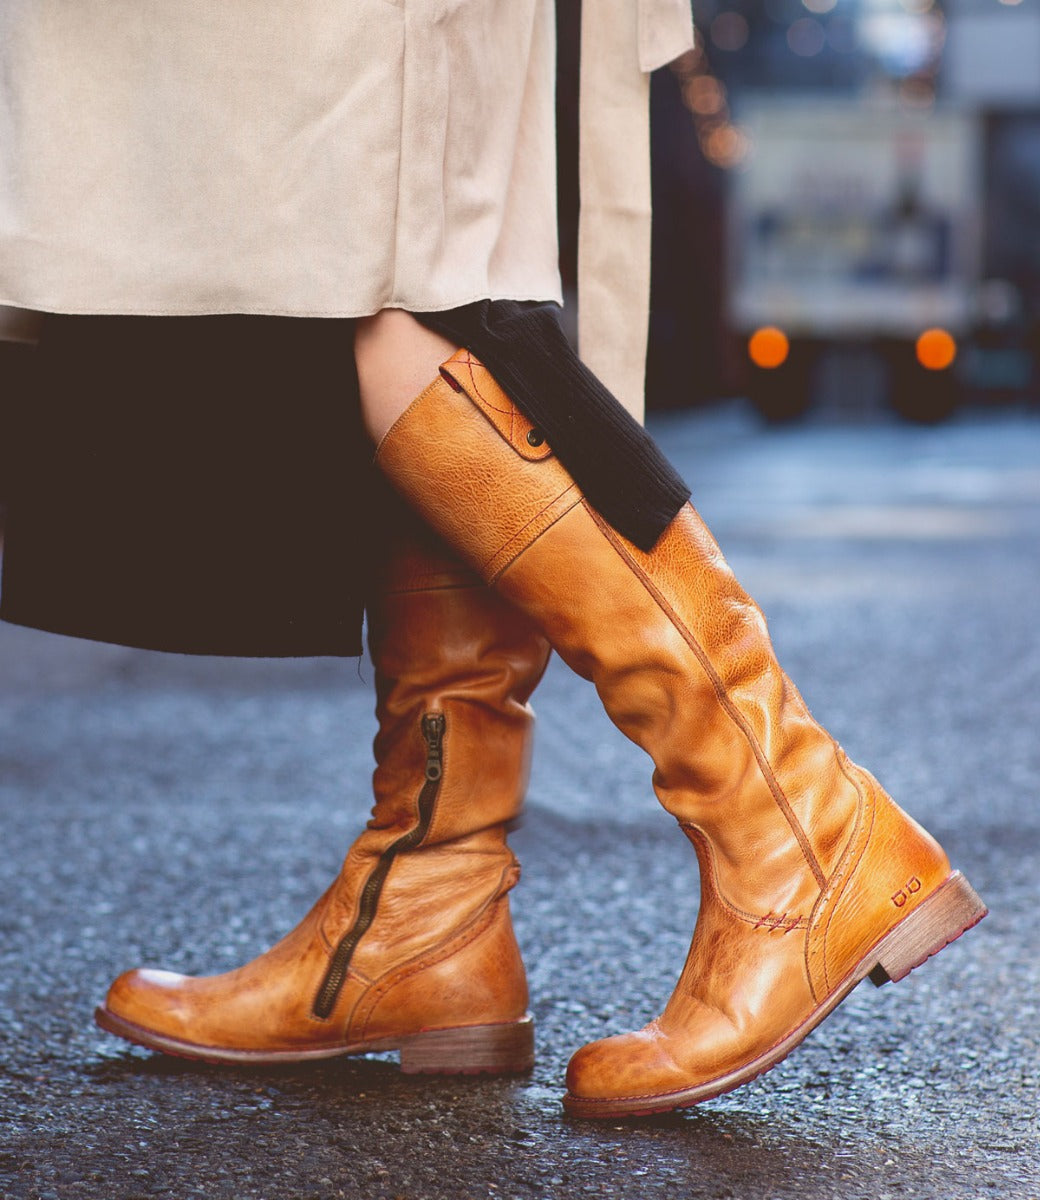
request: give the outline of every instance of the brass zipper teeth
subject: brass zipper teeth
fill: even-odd
[[[359,942],[375,918],[382,889],[395,857],[400,853],[414,848],[421,844],[429,830],[443,774],[443,743],[446,724],[444,714],[428,713],[422,717],[421,730],[427,749],[425,779],[417,800],[417,824],[384,850],[366,882],[360,898],[357,919],[337,944],[313,1005],[313,1015],[325,1020],[331,1014],[348,972],[351,960]]]

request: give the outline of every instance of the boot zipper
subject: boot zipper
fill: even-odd
[[[356,920],[337,945],[314,1003],[313,1012],[316,1017],[327,1018],[330,1014],[345,980],[350,962],[357,945],[375,917],[381,891],[394,859],[398,853],[412,849],[422,843],[429,829],[443,773],[443,744],[446,722],[442,713],[429,713],[422,716],[421,729],[427,752],[424,782],[417,801],[417,823],[384,851],[362,889]]]

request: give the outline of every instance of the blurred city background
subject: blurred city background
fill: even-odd
[[[647,383],[650,408],[677,408],[739,394],[771,420],[794,418],[813,406],[854,416],[888,407],[913,420],[941,420],[962,405],[1036,404],[1040,314],[1040,4],[1036,0],[693,0],[698,49],[653,78],[654,242],[651,344]],[[561,0],[561,203],[565,274],[570,282],[577,206],[575,159],[579,3]]]

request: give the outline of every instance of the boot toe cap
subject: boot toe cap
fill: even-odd
[[[114,1023],[129,1025],[143,1032],[171,1038],[184,1038],[185,1022],[182,1008],[185,977],[169,971],[145,968],[125,972],[113,982],[99,1011],[99,1021],[104,1017],[112,1018]]]
[[[688,1076],[671,1054],[667,1038],[653,1021],[641,1031],[618,1035],[588,1044],[574,1054],[568,1066],[566,1080],[569,1101],[592,1105],[623,1101],[637,1103],[644,1100],[649,1103],[689,1086]]]

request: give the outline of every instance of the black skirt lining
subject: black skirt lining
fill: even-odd
[[[360,416],[351,321],[244,316],[168,317],[49,317],[37,355],[32,387],[6,404],[9,472],[0,618],[39,629],[155,650],[241,656],[355,655],[360,653],[363,612],[384,502]],[[554,450],[604,517],[635,544],[649,549],[690,493],[651,440],[578,360],[563,334],[556,305],[490,301],[419,318],[484,361],[514,401],[544,430]]]

